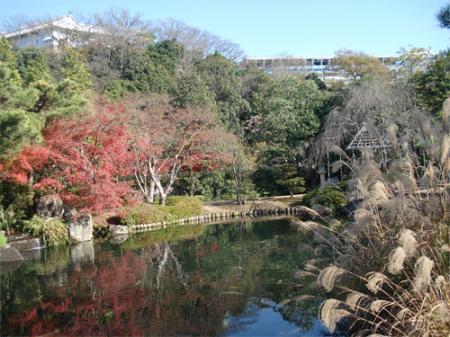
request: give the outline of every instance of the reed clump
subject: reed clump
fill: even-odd
[[[320,308],[320,317],[331,332],[342,330],[353,336],[377,336],[450,337],[450,218],[449,209],[450,183],[450,149],[449,132],[450,98],[444,105],[443,122],[435,121],[423,114],[418,113],[412,117],[417,123],[417,133],[405,128],[399,135],[399,127],[390,123],[386,132],[393,146],[382,156],[391,160],[377,161],[377,153],[362,153],[359,160],[345,163],[352,173],[348,194],[350,199],[359,199],[358,209],[353,213],[352,220],[342,233],[335,233],[335,241],[323,240],[321,244],[329,244],[334,253],[327,266],[316,273],[318,282],[331,295]]]

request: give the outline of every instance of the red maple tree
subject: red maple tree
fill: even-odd
[[[132,156],[129,150],[129,135],[125,127],[126,120],[124,107],[110,105],[100,109],[95,115],[77,119],[59,119],[54,121],[47,126],[43,133],[45,145],[33,145],[26,148],[13,160],[6,165],[7,171],[7,179],[12,179],[20,183],[29,184],[37,189],[60,194],[65,204],[83,211],[99,212],[105,209],[121,206],[124,199],[132,196],[132,188],[121,179],[129,173]]]

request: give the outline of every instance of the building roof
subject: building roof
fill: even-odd
[[[77,22],[72,15],[65,15],[67,16],[60,17],[53,20],[35,25],[9,33],[3,34],[4,38],[11,38],[36,32],[52,27],[62,28],[63,29],[83,32],[102,33],[103,31],[101,28],[92,26],[85,25]]]

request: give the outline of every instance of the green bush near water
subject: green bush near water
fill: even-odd
[[[45,218],[35,215],[29,220],[23,222],[23,229],[33,235],[41,238],[46,246],[55,246],[61,244],[65,244],[69,242],[67,225],[60,220],[56,218]]]
[[[311,206],[315,204],[319,204],[323,206],[327,207],[335,211],[341,207],[345,206],[347,202],[346,201],[345,194],[342,190],[338,185],[331,185],[326,187],[321,191],[319,189],[315,189],[307,193],[304,197],[302,201],[305,205]]]
[[[4,232],[0,232],[0,247],[5,246],[7,242],[7,240],[4,234],[2,233]]]
[[[119,213],[120,223],[130,226],[139,224],[154,223],[163,221],[168,222],[174,221],[183,218],[200,215],[202,211],[202,203],[200,199],[196,197],[174,196],[167,199],[166,205],[141,204],[124,207]]]
[[[28,185],[22,185],[8,180],[0,181],[0,229],[8,231],[13,230],[22,230],[22,221],[30,217],[34,210],[34,205],[35,191]]]

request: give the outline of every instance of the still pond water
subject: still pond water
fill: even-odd
[[[311,286],[313,280],[300,282],[294,278],[294,270],[301,269],[305,261],[311,257],[304,248],[309,238],[296,231],[287,220],[278,220],[175,228],[165,232],[140,234],[121,243],[108,241],[45,250],[13,271],[1,270],[1,336],[43,335],[50,336],[187,336],[328,336],[326,330],[316,318],[321,296],[320,291]],[[284,299],[303,294],[313,294],[320,299],[282,304]]]

